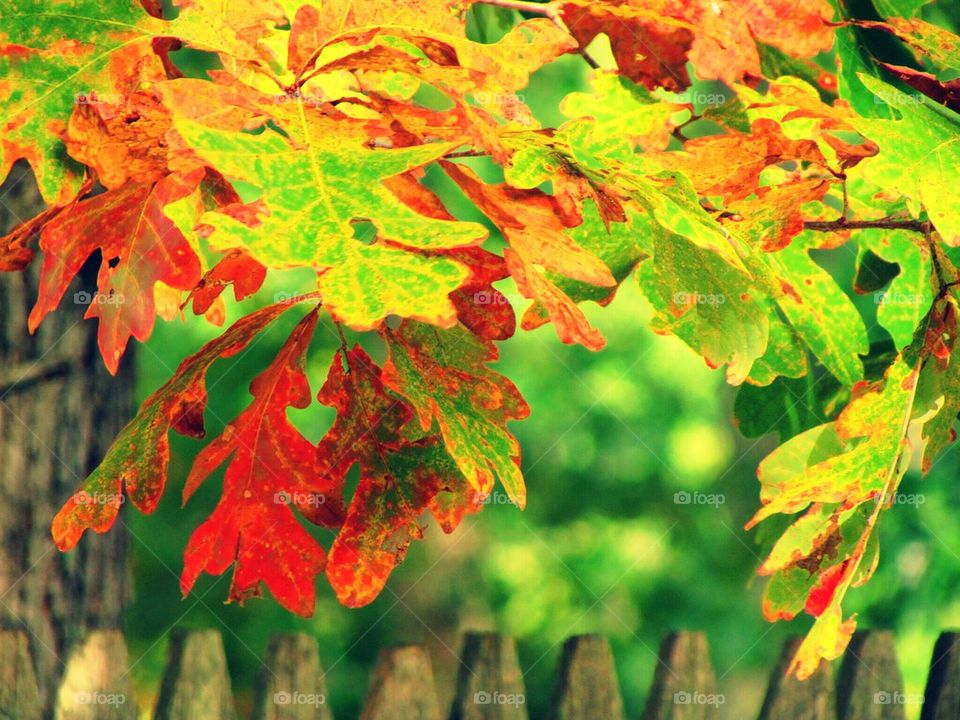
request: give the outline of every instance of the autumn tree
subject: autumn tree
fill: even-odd
[[[233,8],[205,0],[175,0],[167,10],[152,2],[30,1],[0,5],[0,88],[5,96],[0,175],[21,158],[30,164],[47,208],[0,240],[0,269],[18,272],[42,255],[28,327],[43,334],[79,272],[92,261],[99,264],[86,318],[95,319],[103,366],[117,374],[130,339],[147,340],[158,316],[170,322],[189,312],[223,324],[228,294],[250,312],[191,355],[145,402],[52,522],[53,539],[66,552],[90,529],[102,534],[114,526],[124,497],[145,514],[154,510],[166,486],[170,431],[203,438],[207,369],[248,346],[282,314],[299,320],[274,359],[251,378],[249,406],[200,452],[182,488],[184,502],[218,469],[225,468],[222,499],[185,548],[181,587],[188,594],[201,573],[233,573],[228,599],[242,601],[266,589],[293,613],[311,615],[321,573],[346,606],[370,603],[431,516],[447,533],[479,509],[497,482],[521,509],[527,501],[518,445],[508,426],[530,412],[515,386],[493,368],[500,344],[521,330],[552,324],[560,340],[600,351],[606,340],[584,317],[582,302],[609,303],[623,282],[637,282],[656,312],[655,331],[676,334],[737,387],[736,421],[747,436],[778,433],[780,444],[759,466],[760,506],[748,527],[778,515],[791,519],[758,571],[769,578],[762,611],[772,621],[807,613],[817,619],[791,665],[800,678],[843,651],[856,624],[841,606],[848,591],[868,581],[879,560],[876,526],[893,505],[912,453],[927,472],[953,438],[960,397],[956,337],[960,213],[949,188],[960,156],[959,40],[922,0],[876,0],[877,17],[853,18],[842,0],[638,0],[301,2],[261,0]],[[590,85],[551,110],[564,121],[547,127],[522,98],[532,75],[567,53],[581,56]],[[315,272],[316,289],[263,306],[249,305],[268,274],[292,269]],[[342,341],[320,386],[305,371],[312,338],[329,320]],[[335,409],[336,420],[318,444],[308,441],[286,415],[315,403]],[[856,282],[846,288],[817,261],[826,254],[856,255]],[[484,223],[458,216],[430,189],[441,181],[455,186]],[[212,70],[189,72],[180,50],[203,54]],[[332,540],[323,547],[305,524],[327,529]],[[876,302],[865,312],[855,295],[872,294]],[[354,490],[346,478],[355,466],[361,477]]]

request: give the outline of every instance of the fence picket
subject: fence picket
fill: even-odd
[[[813,676],[804,681],[799,681],[795,677],[787,675],[787,670],[802,641],[800,637],[787,639],[777,665],[771,675],[766,695],[759,716],[759,720],[779,720],[787,718],[794,720],[836,720],[836,708],[832,665],[823,661]]]
[[[568,639],[565,644],[557,676],[557,682],[552,702],[551,719],[556,720],[593,720],[597,718],[608,720],[622,720],[624,716],[623,706],[612,653],[607,639],[600,635],[580,635]]]
[[[694,632],[680,632],[667,635],[661,644],[654,678],[642,718],[646,720],[716,720],[719,716],[718,707],[724,700],[717,692],[715,678],[709,655],[709,648],[705,634]]]
[[[217,630],[196,630],[176,629],[171,635],[167,664],[153,720],[236,720],[230,681],[227,671],[221,635]]]
[[[380,653],[373,673],[360,720],[441,720],[429,655],[425,647],[413,645],[385,648]]]
[[[960,716],[960,632],[945,632],[940,635],[935,645],[931,661],[931,665],[925,690],[921,720],[954,720]]]
[[[327,701],[327,689],[320,661],[316,640],[309,635],[298,633],[273,635],[268,643],[255,690],[253,720],[333,720]]]
[[[38,686],[32,665],[28,637],[23,630],[0,630],[0,720],[40,720],[42,709]]]
[[[855,633],[844,655],[838,676],[837,691],[838,720],[905,720],[905,707],[902,676],[897,661],[893,635],[888,631],[864,630]]]
[[[57,695],[54,715],[56,720],[136,720],[137,708],[133,691],[127,647],[122,635],[118,630],[92,631],[70,654],[63,680]]]
[[[450,720],[527,720],[526,695],[513,639],[494,633],[468,633],[465,637],[460,660],[456,692]]]

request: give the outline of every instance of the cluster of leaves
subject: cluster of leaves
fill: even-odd
[[[7,98],[0,136],[0,178],[20,158],[30,163],[49,209],[0,240],[0,271],[23,270],[42,251],[40,292],[29,319],[33,330],[56,308],[82,265],[99,252],[98,294],[86,316],[99,318],[99,344],[107,368],[115,373],[130,338],[146,341],[156,321],[192,312],[222,325],[228,286],[238,302],[258,291],[268,272],[307,267],[316,274],[316,291],[251,312],[191,356],[142,407],[52,526],[58,547],[71,549],[87,528],[104,533],[116,519],[122,490],[143,513],[155,510],[166,481],[170,431],[203,438],[206,372],[216,360],[238,353],[283,312],[307,310],[275,358],[250,384],[251,403],[198,456],[182,490],[185,502],[213,471],[226,464],[221,501],[187,546],[181,588],[187,594],[200,574],[233,571],[230,599],[243,600],[266,586],[284,606],[305,616],[313,613],[316,575],[324,573],[341,601],[354,607],[374,600],[429,513],[447,533],[482,506],[497,479],[518,507],[526,503],[519,448],[507,425],[529,413],[514,384],[490,368],[500,343],[516,333],[515,305],[493,285],[509,277],[529,304],[519,323],[525,330],[551,323],[562,341],[600,350],[605,339],[585,318],[581,302],[607,303],[632,275],[656,311],[655,330],[677,335],[739,387],[736,416],[746,435],[779,432],[781,444],[759,467],[762,506],[750,523],[797,513],[759,570],[770,577],[763,610],[772,621],[806,612],[817,619],[792,666],[801,677],[844,650],[855,624],[840,607],[849,588],[865,583],[878,563],[876,522],[893,503],[914,441],[927,471],[950,441],[960,403],[953,248],[960,244],[960,213],[947,183],[960,159],[959,38],[917,16],[923,0],[883,0],[884,20],[853,20],[825,0],[638,0],[330,1],[257,0],[235,9],[207,0],[95,2],[27,0],[0,6],[0,94]],[[336,410],[336,421],[317,445],[291,425],[286,411],[313,403],[304,363],[321,313],[371,339],[369,351],[342,343],[316,400]],[[571,52],[590,64],[590,90],[565,97],[559,127],[543,127],[519,94],[538,70]],[[871,344],[865,315],[815,257],[837,247],[857,253],[856,293],[882,291],[875,319],[890,339]],[[424,182],[428,168],[454,184],[490,224],[458,220]],[[861,34],[884,33],[906,53],[908,65],[876,61]],[[212,58],[203,77],[186,77],[178,61],[184,49]],[[480,43],[466,28],[486,23],[505,32],[496,42]],[[336,539],[325,550],[300,521],[331,530]],[[697,99],[707,80],[720,102]],[[348,473],[357,466],[360,480],[349,492]]]

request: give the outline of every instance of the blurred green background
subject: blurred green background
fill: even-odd
[[[551,327],[519,335],[504,345],[499,370],[515,381],[533,409],[531,419],[512,426],[521,442],[529,496],[526,512],[496,501],[448,537],[428,521],[425,540],[414,544],[377,602],[360,610],[343,609],[321,579],[316,614],[308,621],[288,614],[271,599],[224,606],[230,576],[201,578],[192,594],[181,601],[178,588],[182,552],[193,529],[213,510],[223,472],[210,479],[183,510],[179,490],[200,443],[175,436],[168,492],[155,516],[123,511],[133,537],[135,600],[127,618],[133,670],[142,706],[151,708],[166,658],[167,631],[176,624],[221,630],[241,714],[249,709],[252,687],[269,634],[304,630],[318,639],[333,715],[340,720],[357,717],[378,650],[396,642],[422,642],[430,647],[442,703],[450,702],[462,632],[474,629],[494,629],[517,637],[531,719],[543,718],[563,640],[574,633],[601,632],[612,642],[628,717],[638,717],[652,679],[660,637],[675,628],[707,631],[728,719],[753,717],[759,708],[768,675],[788,634],[804,633],[809,622],[767,624],[759,613],[762,583],[754,574],[774,528],[747,533],[741,529],[758,504],[755,465],[775,444],[775,439],[746,440],[732,425],[733,389],[676,338],[655,336],[648,328],[651,311],[630,278],[610,308],[589,307],[588,315],[608,339],[608,349],[598,354],[559,344]],[[861,626],[895,628],[908,693],[921,693],[935,638],[940,629],[959,625],[960,526],[953,518],[960,496],[955,478],[960,454],[951,449],[925,481],[909,473],[901,491],[923,494],[924,504],[899,506],[881,522],[881,565],[867,588],[851,591],[845,608],[859,613]],[[291,312],[247,352],[217,364],[209,377],[208,435],[212,437],[248,403],[247,384],[268,362],[298,317]],[[160,324],[149,344],[138,353],[140,399],[163,382],[183,357],[220,331],[201,320]],[[556,106],[565,94],[584,87],[584,62],[571,56],[539,72],[523,96],[546,126],[563,122]],[[338,340],[329,325],[317,333],[309,369],[313,389],[318,391]],[[274,273],[261,293],[241,306],[244,313],[278,293],[309,289],[310,275]],[[310,439],[319,440],[333,418],[326,408],[316,407],[290,416]],[[849,287],[856,247],[847,246],[820,260]],[[456,193],[431,174],[430,180],[458,216],[480,219]],[[677,492],[718,494],[724,501],[716,506],[677,503]],[[857,300],[867,317],[875,310],[869,297]],[[488,22],[481,34],[486,42],[497,39]],[[885,340],[884,331],[874,328],[872,341]],[[232,305],[228,322],[240,315]]]

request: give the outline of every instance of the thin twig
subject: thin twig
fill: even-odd
[[[443,156],[443,159],[450,159],[469,158],[484,157],[490,154],[488,152],[471,150],[469,151],[462,151],[449,153]]]
[[[345,359],[349,351],[348,347],[348,343],[346,338],[342,324],[338,321],[334,321],[339,336],[340,342],[340,349],[343,354]]]
[[[900,220],[893,218],[883,218],[876,220],[849,221],[842,219],[831,221],[808,221],[804,223],[804,229],[819,232],[837,232],[851,230],[874,229],[902,230],[928,234],[933,230],[931,223],[914,220]]]

